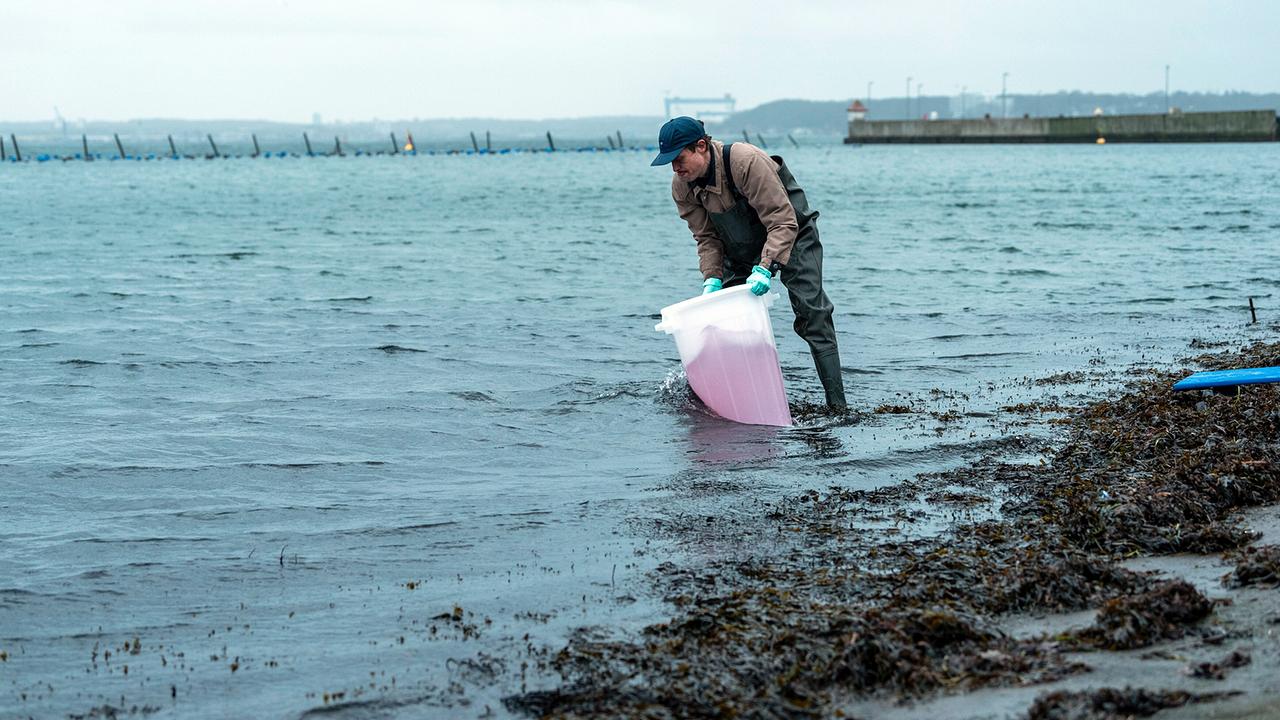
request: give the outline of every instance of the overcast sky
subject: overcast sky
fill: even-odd
[[[1280,0],[990,0],[783,1],[715,0],[710,2],[539,0],[0,0],[0,121],[52,118],[54,105],[69,119],[232,118],[308,121],[316,111],[329,120],[459,117],[537,118],[627,114],[661,115],[663,95],[734,95],[740,110],[779,98],[846,99],[865,96],[869,80],[873,96],[903,96],[908,75],[929,95],[968,91],[998,95],[1003,71],[1011,94],[1065,89],[1143,93],[1163,90],[1166,63],[1174,90],[1275,92],[1280,85]]]

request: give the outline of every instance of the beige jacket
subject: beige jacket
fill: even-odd
[[[798,229],[797,219],[788,195],[777,173],[778,166],[764,151],[750,144],[739,142],[733,144],[731,155],[732,172],[736,186],[756,212],[767,231],[767,238],[761,253],[760,264],[768,268],[773,261],[783,265],[788,262]],[[680,216],[686,220],[696,242],[700,270],[704,279],[723,276],[724,246],[708,214],[726,212],[735,205],[736,199],[724,180],[723,143],[712,139],[709,150],[715,158],[715,183],[701,189],[673,175],[672,194]]]

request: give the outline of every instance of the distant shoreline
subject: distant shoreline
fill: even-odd
[[[590,137],[620,130],[626,135],[654,135],[667,118],[660,114],[661,103],[655,102],[655,114],[607,114],[581,117],[499,118],[476,116],[446,116],[381,119],[289,121],[246,118],[181,118],[141,117],[119,120],[86,118],[66,119],[0,119],[0,132],[23,135],[140,134],[228,133],[293,134],[306,130],[317,132],[380,135],[392,130],[456,137],[487,130],[506,136],[532,138],[548,131],[567,136],[577,133]],[[1100,93],[1073,90],[1048,93],[1010,93],[1006,96],[984,94],[859,97],[869,110],[869,120],[912,120],[935,113],[942,119],[977,119],[986,114],[996,117],[1090,117],[1098,108],[1108,115],[1160,114],[1176,107],[1188,113],[1230,111],[1280,106],[1280,93],[1174,91],[1169,93]],[[739,111],[720,122],[707,122],[713,134],[738,135],[744,130],[774,134],[796,133],[845,134],[845,109],[855,96],[832,100],[778,99]]]

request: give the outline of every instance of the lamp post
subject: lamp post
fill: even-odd
[[[1170,64],[1165,64],[1165,93],[1166,115],[1168,115],[1171,109],[1169,95]]]
[[[913,79],[910,75],[906,79],[906,90],[905,94],[906,106],[906,110],[905,114],[907,120],[912,117],[911,111],[910,94],[911,83]]]
[[[1009,74],[1007,71],[1002,74],[1002,91],[1001,95],[1002,101],[1002,117],[1007,119],[1007,78]]]

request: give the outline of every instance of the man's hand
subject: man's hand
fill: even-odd
[[[704,281],[702,294],[705,295],[722,289],[723,285],[721,278],[709,278]]]
[[[751,291],[755,295],[762,295],[769,291],[771,280],[771,275],[770,271],[759,265],[752,267],[752,274],[747,278],[747,283]]]

